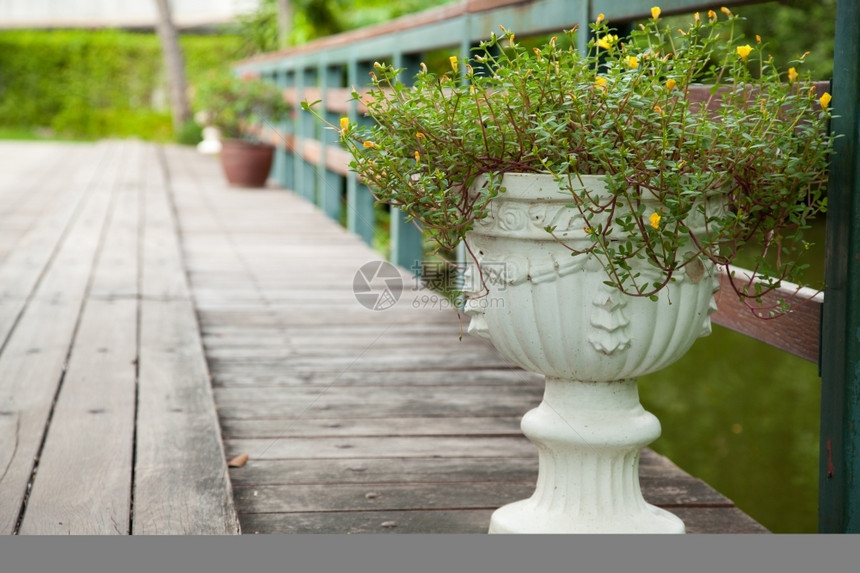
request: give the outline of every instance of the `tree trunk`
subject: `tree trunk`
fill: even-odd
[[[156,28],[161,44],[170,98],[174,133],[177,133],[183,124],[191,118],[191,111],[187,93],[187,85],[182,51],[178,41],[178,34],[173,23],[169,4],[169,0],[155,0],[158,10],[158,20]]]
[[[289,37],[292,21],[292,4],[291,0],[277,0],[278,28],[278,36],[279,48],[283,49],[289,46]]]

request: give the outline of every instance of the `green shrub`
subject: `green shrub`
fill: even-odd
[[[0,32],[0,125],[28,130],[50,128],[60,135],[87,139],[110,136],[131,136],[164,141],[173,139],[160,46],[156,34],[123,32],[114,30],[88,31],[24,31]],[[211,35],[181,37],[188,79],[191,86],[212,68],[227,68],[237,56],[238,38],[234,36]]]

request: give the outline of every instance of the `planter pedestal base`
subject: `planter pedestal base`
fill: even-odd
[[[640,489],[638,472],[641,449],[661,435],[659,421],[641,406],[635,379],[606,382],[587,382],[547,377],[545,393],[541,404],[526,414],[522,421],[523,432],[539,449],[539,474],[535,492],[530,498],[501,507],[492,514],[489,533],[685,533],[684,524],[677,516],[645,502]]]

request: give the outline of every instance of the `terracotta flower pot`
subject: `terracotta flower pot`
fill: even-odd
[[[223,139],[220,160],[226,177],[231,186],[255,188],[264,186],[270,172],[274,155],[274,146],[267,144],[234,139]]]

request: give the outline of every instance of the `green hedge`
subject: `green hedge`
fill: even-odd
[[[69,30],[65,31],[0,31],[0,127],[25,129],[48,128],[65,137],[89,138],[136,135],[147,139],[164,140],[173,138],[159,42],[156,34],[123,32],[114,30],[90,31]],[[185,57],[188,80],[191,85],[212,68],[228,66],[237,56],[240,43],[237,36],[209,35],[205,36],[184,36],[180,39]]]

